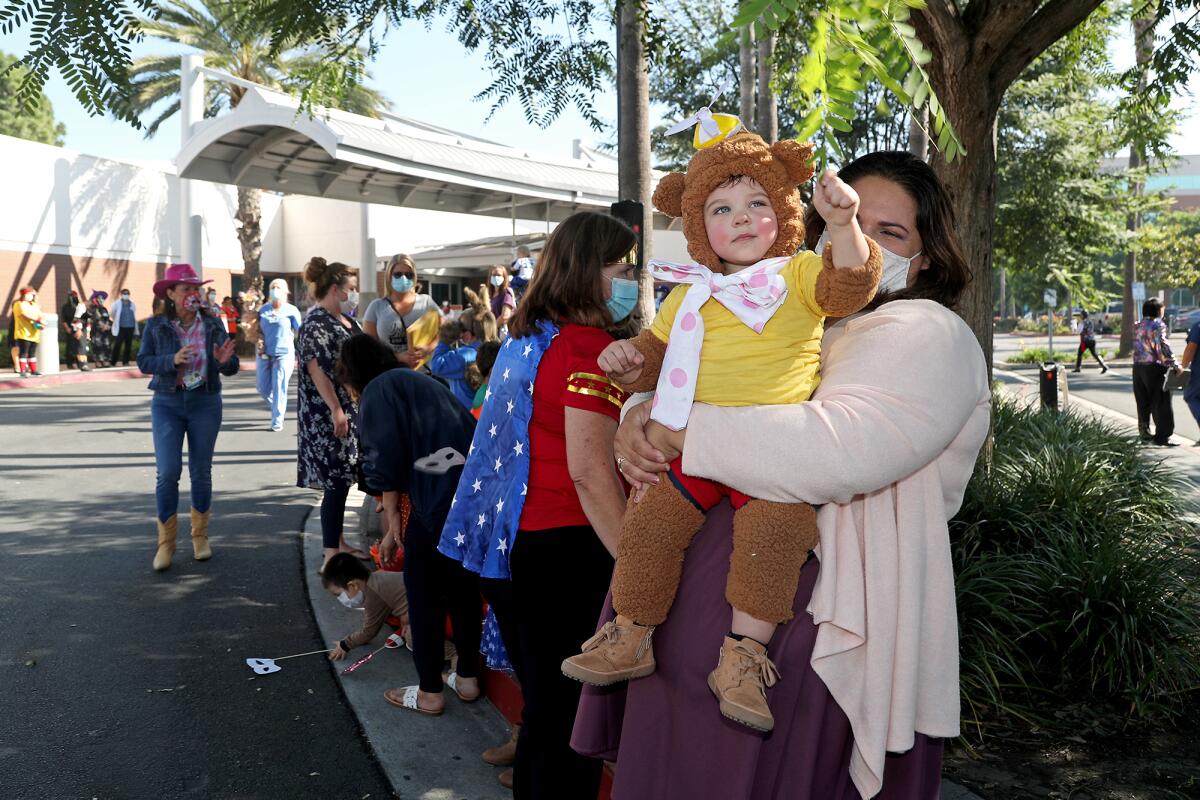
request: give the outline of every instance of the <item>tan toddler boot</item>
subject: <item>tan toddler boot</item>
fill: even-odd
[[[516,747],[521,725],[518,723],[513,725],[510,740],[501,745],[490,748],[482,753],[483,761],[494,766],[511,766],[515,761]]]
[[[652,674],[656,666],[652,649],[651,638],[654,626],[641,625],[619,614],[616,619],[605,624],[597,634],[583,644],[581,653],[565,660],[562,665],[562,671],[566,676],[592,685],[603,686]]]
[[[774,685],[779,678],[778,670],[766,655],[766,647],[751,639],[735,640],[727,636],[723,642],[718,667],[708,676],[708,685],[720,702],[720,711],[726,717],[754,729],[766,732],[773,730],[774,721],[765,696],[765,688]]]
[[[173,515],[165,522],[157,520],[158,536],[158,542],[156,554],[153,561],[153,569],[160,572],[169,568],[176,548],[177,532],[177,515]]]
[[[201,512],[192,507],[191,512],[191,520],[192,526],[191,533],[194,556],[194,560],[203,561],[210,559],[212,554],[208,539],[208,524],[211,511]]]

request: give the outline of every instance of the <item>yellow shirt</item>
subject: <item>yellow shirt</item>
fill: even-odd
[[[41,319],[41,311],[36,303],[17,300],[12,308],[15,321],[14,332],[14,339],[36,342],[40,342],[41,330],[35,327],[33,323]]]
[[[785,278],[788,295],[759,335],[715,299],[709,299],[700,309],[705,328],[694,402],[723,406],[790,404],[808,400],[819,382],[819,357],[825,315],[815,300],[816,281],[822,267],[822,257],[805,250],[793,257],[780,273]],[[667,296],[651,326],[652,333],[666,343],[680,305],[690,285],[681,283]]]

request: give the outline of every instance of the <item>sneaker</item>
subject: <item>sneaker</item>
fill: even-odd
[[[28,371],[27,371],[22,370],[19,374],[18,378],[26,378],[30,377],[30,375]]]
[[[1101,375],[1106,374],[1109,370],[1108,366],[1103,366],[1101,369]]]
[[[619,615],[616,619],[605,624],[597,634],[583,644],[581,653],[562,661],[562,672],[566,676],[591,685],[604,686],[652,674],[656,667],[651,640],[654,626],[639,625],[626,617]]]
[[[726,636],[722,646],[718,665],[708,677],[708,685],[719,701],[719,707],[722,715],[753,729],[769,733],[773,728],[774,721],[765,696],[765,689],[775,684],[779,678],[778,670],[766,655],[766,648],[761,644],[750,639],[735,640]]]

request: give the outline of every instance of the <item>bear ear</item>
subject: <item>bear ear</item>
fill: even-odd
[[[686,177],[684,173],[669,173],[660,180],[653,194],[652,201],[653,206],[661,212],[671,217],[677,218],[682,216],[682,199],[685,187]]]
[[[815,169],[813,162],[814,146],[810,143],[803,143],[793,140],[781,140],[770,147],[773,157],[783,163],[791,180],[797,185],[806,182],[814,175]]]

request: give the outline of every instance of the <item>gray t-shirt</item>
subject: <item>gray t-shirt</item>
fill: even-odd
[[[377,334],[380,341],[389,344],[395,352],[402,353],[408,351],[408,343],[406,329],[430,311],[436,311],[437,307],[430,295],[418,294],[410,311],[401,319],[389,299],[385,297],[375,299],[368,306],[363,318],[363,322],[373,322],[376,326]]]

